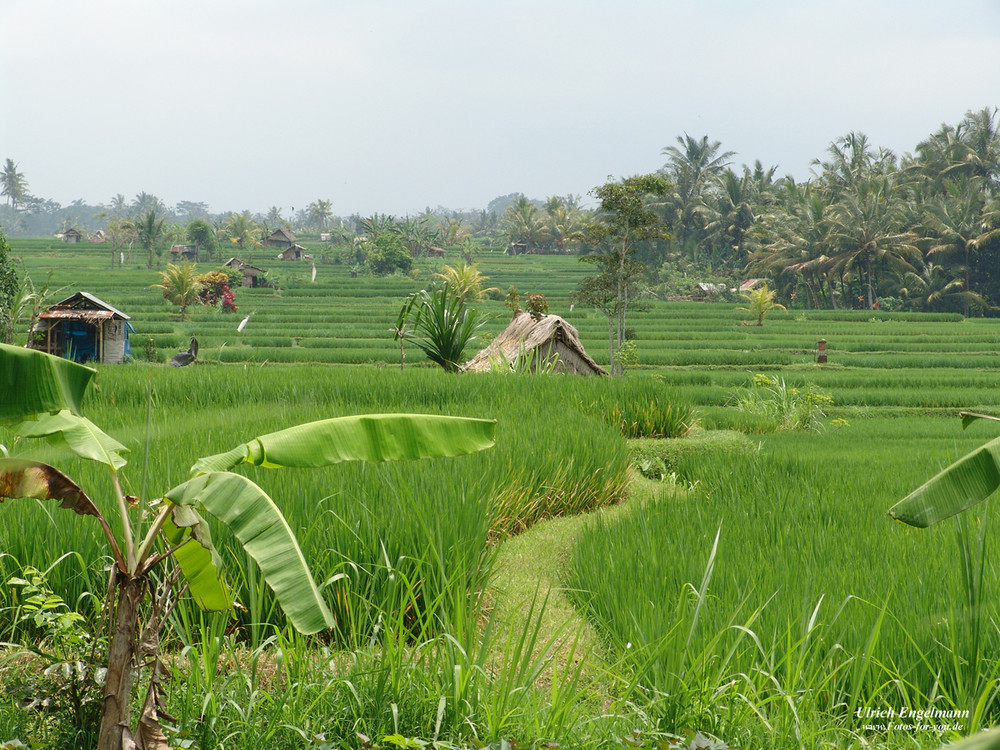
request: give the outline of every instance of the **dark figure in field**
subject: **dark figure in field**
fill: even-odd
[[[198,347],[198,342],[193,335],[189,349],[186,351],[177,353],[168,364],[174,367],[181,367],[191,364],[196,358]]]

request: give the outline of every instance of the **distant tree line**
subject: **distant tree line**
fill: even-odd
[[[666,297],[687,295],[696,281],[722,280],[731,284],[748,277],[765,277],[784,303],[801,307],[911,309],[994,315],[1000,305],[1000,130],[996,108],[968,112],[957,125],[944,125],[903,156],[873,145],[865,135],[854,131],[834,141],[812,165],[812,177],[802,183],[758,162],[737,170],[719,142],[684,134],[660,152],[667,159],[657,173],[668,185],[663,193],[646,197],[666,229],[632,243],[630,259],[642,265],[642,291]],[[231,248],[248,257],[276,228],[285,227],[303,237],[326,240],[318,260],[347,263],[358,273],[408,272],[413,259],[443,248],[462,251],[468,258],[482,250],[522,253],[591,253],[601,250],[600,227],[608,224],[601,210],[586,208],[579,196],[552,196],[536,201],[517,192],[497,197],[482,211],[427,210],[415,216],[337,216],[330,200],[318,199],[296,212],[273,206],[265,213],[210,213],[206,203],[185,200],[170,208],[154,195],[142,191],[130,201],[119,193],[107,204],[89,205],[80,200],[66,206],[31,195],[26,177],[12,159],[7,159],[0,175],[4,204],[0,206],[0,224],[8,235],[51,235],[72,227],[86,233],[104,229],[118,262],[140,247],[149,266],[167,242],[189,242],[208,257]]]

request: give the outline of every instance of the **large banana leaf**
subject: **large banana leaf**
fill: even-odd
[[[231,610],[233,603],[229,590],[221,576],[222,561],[213,543],[208,523],[192,506],[174,504],[172,508],[163,525],[163,532],[170,546],[182,545],[172,554],[189,584],[189,590],[199,607],[211,611]]]
[[[43,412],[53,412],[66,409],[74,413],[80,413],[80,406],[85,390],[96,371],[64,359],[29,349],[0,344],[0,393],[4,394],[0,401],[0,422],[18,421]]]
[[[44,437],[54,446],[67,450],[80,457],[104,463],[117,471],[128,462],[119,453],[131,451],[127,447],[105,433],[89,420],[68,410],[63,410],[54,414],[46,413],[38,414],[36,419],[23,422],[18,426],[17,431],[21,436],[37,438]]]
[[[432,415],[398,414],[377,414],[336,418],[307,423],[259,437],[228,452],[200,459],[192,466],[192,473],[227,471],[244,462],[272,468],[283,467],[318,467],[348,461],[382,462],[388,460],[407,460],[428,457],[452,457],[485,449],[493,445],[496,421]]]
[[[212,515],[228,526],[260,567],[265,579],[295,628],[304,633],[314,633],[332,626],[333,619],[315,583],[294,535],[275,503],[259,486],[243,476],[225,472],[214,472],[197,476],[166,493],[166,499],[180,506],[189,506]],[[192,562],[185,574],[199,566],[199,575],[188,579],[193,596],[216,601],[222,586],[218,568],[208,556],[191,547]],[[191,535],[201,546],[211,545],[210,537]],[[215,551],[210,547],[204,547],[210,552]],[[179,520],[175,513],[174,524]]]
[[[976,449],[946,468],[887,511],[891,517],[916,527],[926,527],[952,516],[985,499],[1000,487],[1000,437]]]

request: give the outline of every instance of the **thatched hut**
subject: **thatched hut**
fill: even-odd
[[[275,230],[265,240],[265,245],[271,247],[288,248],[294,245],[297,241],[295,235],[288,229],[282,227]]]
[[[277,258],[280,260],[309,260],[314,259],[312,255],[307,253],[305,247],[297,244],[293,244],[278,254]]]
[[[254,288],[266,286],[264,272],[264,270],[251,265],[236,257],[232,257],[222,265],[225,267],[232,268],[240,271],[242,275],[241,287]]]
[[[76,244],[81,242],[82,238],[82,233],[78,230],[74,228],[69,228],[57,236],[65,243]]]
[[[518,362],[534,370],[541,368],[557,372],[585,375],[607,375],[606,371],[597,364],[584,350],[576,328],[557,315],[545,315],[536,320],[530,313],[522,311],[517,313],[506,329],[495,338],[493,342],[462,367],[462,371],[481,372],[507,367],[514,369]]]
[[[28,347],[80,362],[120,363],[132,353],[128,335],[134,331],[129,321],[129,316],[87,292],[77,293],[43,311],[29,334]]]

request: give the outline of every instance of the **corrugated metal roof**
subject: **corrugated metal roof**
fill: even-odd
[[[130,316],[113,307],[97,297],[87,292],[80,291],[52,306],[48,312],[49,314],[43,313],[41,317],[53,317],[51,313],[57,312],[56,308],[58,308],[69,305],[77,301],[81,297],[103,309],[112,313],[126,320],[131,320]],[[80,318],[82,313],[95,312],[97,311],[91,311],[75,309],[73,310],[60,310],[60,312],[76,313]],[[113,317],[111,316],[98,316],[93,319]],[[63,318],[70,317],[75,317],[72,315],[59,315]]]

